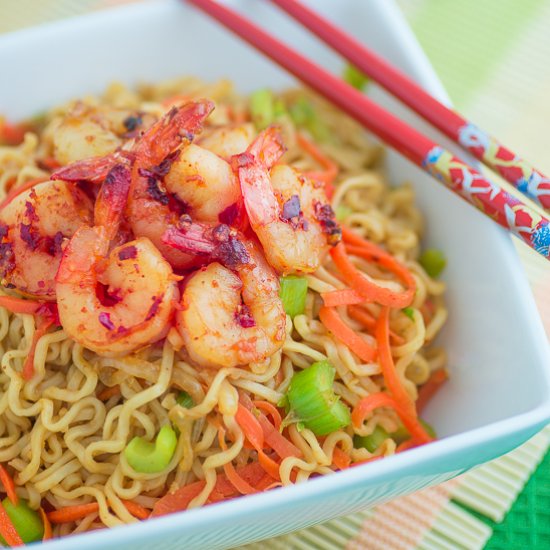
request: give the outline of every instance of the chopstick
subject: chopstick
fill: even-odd
[[[233,10],[213,0],[188,0],[291,73],[358,121],[387,144],[398,151],[471,204],[514,234],[547,259],[550,255],[550,221],[457,158],[435,142],[382,108],[357,90],[273,37]]]
[[[550,179],[460,114],[448,108],[424,90],[399,70],[370,50],[340,28],[297,0],[270,0],[358,68],[430,123],[471,153],[541,207],[550,210]]]

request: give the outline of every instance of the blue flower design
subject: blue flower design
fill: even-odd
[[[550,228],[548,223],[542,223],[542,221],[534,232],[532,241],[536,251],[547,257],[550,255]]]

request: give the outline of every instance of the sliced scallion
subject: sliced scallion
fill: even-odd
[[[192,408],[194,405],[194,401],[190,394],[185,391],[180,391],[177,397],[176,398],[176,402],[181,406],[188,409]]]
[[[351,421],[350,409],[340,401],[333,388],[335,369],[328,361],[320,361],[295,374],[291,380],[287,395],[289,407],[289,416],[298,422],[318,436],[326,435],[349,425]]]
[[[308,286],[307,278],[291,275],[280,278],[280,295],[285,312],[293,318],[297,315],[304,313]]]
[[[402,425],[400,425],[397,430],[390,434],[391,438],[398,444],[403,442],[410,438],[410,435],[407,429]],[[435,431],[433,427],[428,423],[422,419],[419,419],[420,424],[422,425],[429,436],[435,439],[437,436]]]
[[[414,308],[410,307],[405,307],[407,308],[403,308],[402,311],[409,319],[413,320],[414,318]]]
[[[44,524],[38,512],[30,508],[25,500],[20,498],[16,507],[7,497],[1,503],[19,535],[24,543],[29,543],[42,540],[44,533]],[[3,545],[8,546],[4,539],[0,535],[0,541]]]
[[[134,437],[125,448],[124,452],[126,459],[131,467],[138,472],[145,473],[158,473],[165,469],[168,465],[174,454],[177,443],[177,437],[175,432],[170,425],[166,425],[161,428],[154,443],[141,437]]]
[[[304,128],[310,132],[312,136],[316,141],[323,142],[327,141],[330,136],[330,131],[318,115],[312,103],[306,97],[301,97],[289,107],[289,113],[294,123],[297,127]]]
[[[272,92],[268,89],[261,89],[254,92],[250,97],[250,111],[251,117],[257,129],[262,130],[271,124],[274,119],[274,101]]]
[[[354,211],[349,207],[345,205],[341,204],[336,207],[335,212],[335,216],[338,221],[343,221]]]
[[[376,451],[384,441],[390,437],[388,433],[385,429],[378,425],[377,425],[371,434],[364,436],[355,435],[353,439],[355,449],[356,448],[365,448],[372,453]]]
[[[369,80],[369,78],[362,72],[358,68],[351,64],[347,64],[345,68],[343,74],[343,79],[349,84],[360,91],[364,90]]]
[[[439,276],[444,269],[446,265],[446,259],[442,251],[435,249],[427,249],[420,255],[419,262],[430,277],[435,278]]]

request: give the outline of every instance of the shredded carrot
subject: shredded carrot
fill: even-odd
[[[46,157],[44,158],[39,160],[39,164],[48,170],[52,172],[56,169],[61,167],[61,164],[53,157]]]
[[[190,502],[202,491],[206,484],[205,481],[201,480],[182,487],[173,492],[169,492],[157,501],[154,506],[150,517],[160,516],[180,511],[186,510]]]
[[[108,387],[104,388],[97,396],[98,399],[102,401],[106,401],[110,399],[111,397],[120,395],[121,393],[120,386],[118,385],[114,385],[116,386]]]
[[[360,323],[366,328],[370,329],[374,329],[376,325],[376,319],[365,309],[361,307],[357,306],[348,306],[348,312],[349,316]],[[402,345],[405,341],[405,339],[390,329],[390,337],[395,345]]]
[[[28,130],[28,127],[22,124],[13,124],[9,123],[3,119],[0,119],[0,144],[11,145],[11,146],[18,145],[23,141],[25,134]]]
[[[227,478],[232,484],[237,491],[241,494],[252,494],[259,491],[253,487],[237,473],[237,472],[231,461],[223,465],[224,472]],[[223,451],[227,450],[227,445],[225,441],[225,430],[221,425],[218,429],[218,438],[220,446]]]
[[[369,463],[380,459],[383,458],[383,455],[377,455],[379,456],[375,456],[350,464],[350,467],[354,467],[359,466],[363,464]]]
[[[416,403],[418,413],[421,414],[428,403],[435,394],[445,383],[448,379],[448,372],[444,367],[433,371],[428,379],[418,390],[418,397]]]
[[[19,500],[18,496],[16,492],[16,486],[13,479],[3,465],[0,464],[0,479],[10,501],[14,506],[18,505]]]
[[[39,513],[41,517],[44,527],[44,532],[43,539],[41,540],[45,541],[50,539],[54,536],[53,535],[51,524],[43,508],[41,506],[39,509]]]
[[[412,417],[416,418],[416,414],[414,402],[405,389],[400,379],[394,364],[389,343],[389,317],[390,309],[387,307],[383,307],[376,323],[375,333],[378,346],[378,352],[380,365],[386,386],[393,397],[402,405],[403,409],[408,411]]]
[[[88,504],[77,505],[64,507],[48,513],[47,516],[50,522],[54,524],[59,524],[72,522],[83,518],[91,514],[97,513],[99,510],[99,505],[96,501]]]
[[[43,302],[28,300],[23,299],[10,296],[0,296],[0,306],[5,308],[12,313],[16,313],[35,314],[39,308],[43,306]]]
[[[334,307],[348,305],[355,305],[369,301],[355,290],[350,288],[338,290],[320,293],[326,307]]]
[[[235,416],[235,420],[242,430],[244,435],[257,451],[262,451],[264,443],[264,435],[262,427],[256,417],[243,405],[240,402]]]
[[[17,531],[12,521],[8,515],[3,505],[0,504],[0,534],[8,544],[10,547],[17,546],[23,546],[23,541]]]
[[[333,452],[332,458],[332,462],[338,469],[343,470],[349,467],[351,462],[351,458],[348,453],[346,453],[338,447],[334,447]]]
[[[314,171],[306,172],[304,175],[309,178],[322,181],[325,185],[325,190],[328,198],[331,198],[334,193],[334,188],[333,183],[338,173],[338,165],[322,152],[318,146],[309,140],[302,134],[298,132],[297,137],[298,144],[316,161],[321,165],[322,169],[321,171]]]
[[[263,400],[256,400],[252,402],[256,408],[262,410],[272,418],[275,429],[279,430],[282,420],[281,416],[277,408],[272,404],[267,401]],[[265,431],[264,434],[265,437]]]
[[[369,279],[354,265],[349,257],[348,253],[372,260],[375,256],[366,248],[350,246],[341,242],[331,249],[330,253],[338,269],[348,284],[367,300],[371,300],[380,304],[398,308],[403,308],[409,306],[414,296],[416,289],[416,283],[411,273],[405,267],[400,265],[393,257],[381,251],[385,255],[376,258],[376,261],[397,275],[407,287],[404,291],[397,292],[387,287],[379,285]]]
[[[388,394],[380,392],[369,395],[361,399],[352,412],[352,421],[355,427],[360,427],[368,414],[378,408],[387,407],[395,410],[406,428],[414,439],[419,443],[425,443],[433,440],[426,432],[418,420],[395,399]]]
[[[151,516],[151,511],[140,505],[132,501],[128,500],[121,499],[121,501],[131,515],[132,515],[138,519],[143,520],[147,519]]]
[[[38,184],[47,181],[42,177],[30,180],[19,186],[15,188],[10,189],[10,192],[6,196],[0,203],[0,211],[4,208],[17,196]]]
[[[23,366],[22,375],[25,380],[31,380],[34,375],[34,358],[37,344],[41,337],[45,335],[50,327],[54,323],[54,319],[46,319],[40,318],[42,321],[38,321],[38,325],[34,333],[29,352],[26,358]]]
[[[333,333],[335,337],[343,343],[363,361],[367,362],[371,362],[376,355],[376,349],[368,343],[345,323],[335,309],[326,307],[322,307],[319,312],[319,318],[323,324],[329,331]]]

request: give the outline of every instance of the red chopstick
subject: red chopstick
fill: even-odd
[[[467,201],[517,236],[546,258],[550,257],[550,222],[516,197],[512,196],[436,143],[382,108],[360,92],[273,37],[231,9],[213,0],[188,0],[263,53],[357,120],[386,143],[401,153],[429,173]]]
[[[503,177],[515,187],[543,208],[550,209],[550,179],[458,113],[450,109],[429,94],[399,70],[370,50],[354,38],[308,7],[296,0],[270,0],[308,29],[345,58],[426,120]]]

